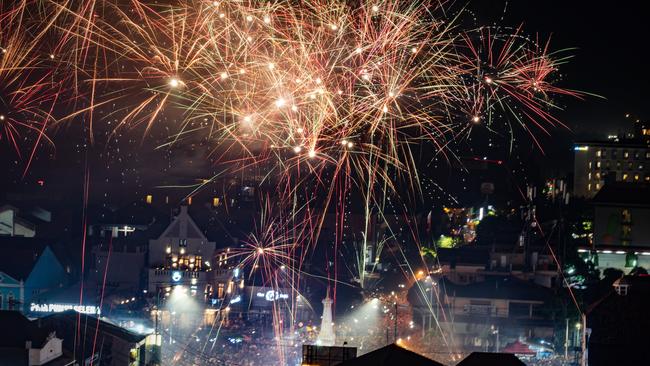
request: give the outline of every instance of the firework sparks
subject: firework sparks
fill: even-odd
[[[354,190],[363,197],[364,228],[360,259],[363,255],[373,214],[382,218],[388,195],[397,193],[397,187],[406,185],[415,197],[420,189],[415,150],[425,145],[444,155],[449,142],[479,124],[498,130],[498,122],[520,126],[537,142],[534,132],[548,133],[551,127],[563,125],[553,114],[555,96],[581,97],[580,93],[555,86],[558,67],[567,59],[549,50],[549,45],[524,37],[519,29],[510,32],[494,28],[458,29],[462,12],[452,16],[441,2],[401,1],[375,3],[315,0],[297,3],[287,0],[271,2],[183,0],[171,4],[140,0],[121,2],[95,0],[79,2],[40,1],[33,11],[28,11],[31,2],[22,1],[15,8],[0,8],[0,135],[20,152],[22,131],[33,131],[37,137],[31,155],[53,126],[84,121],[92,138],[96,126],[112,131],[141,127],[145,136],[161,122],[170,132],[170,143],[182,143],[188,135],[196,135],[212,144],[212,157],[218,164],[230,164],[232,171],[254,167],[264,170],[264,178],[274,182],[282,209],[266,206],[259,224],[238,253],[244,265],[260,271],[270,284],[287,283],[296,288],[305,254],[316,245],[327,211],[336,211],[334,268],[327,274],[336,283],[338,250],[343,237],[347,199]],[[61,115],[53,118],[54,106],[60,107]],[[367,264],[364,259],[357,266],[361,272]]]

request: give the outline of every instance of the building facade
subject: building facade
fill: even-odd
[[[489,279],[483,282],[466,285],[456,285],[444,280],[438,281],[435,287],[437,291],[444,292],[439,294],[442,302],[442,308],[447,313],[447,317],[441,317],[441,327],[457,335],[459,342],[465,350],[498,350],[508,343],[521,339],[543,339],[552,343],[554,336],[553,310],[549,307],[553,293],[547,288],[511,277]]]
[[[574,196],[590,199],[602,188],[607,180],[614,182],[650,182],[650,147],[646,144],[638,142],[594,141],[590,142],[577,142],[574,147]]]
[[[182,206],[179,213],[164,231],[159,238],[149,241],[147,288],[148,292],[154,294],[163,292],[170,293],[174,287],[179,286],[189,289],[188,293],[192,296],[199,297],[206,299],[212,291],[212,287],[210,283],[211,260],[215,251],[215,242],[209,241],[189,215],[186,206]]]
[[[7,241],[0,242],[4,254],[0,259],[0,310],[16,310],[29,313],[32,303],[41,303],[41,299],[48,294],[59,290],[69,285],[72,279],[71,268],[57,256],[51,246],[45,244],[41,240],[30,238],[17,238],[3,238]]]
[[[578,249],[585,261],[590,261],[599,269],[616,268],[628,273],[636,267],[650,268],[650,214],[650,183],[643,183],[612,183],[603,187],[593,199],[594,214],[593,231],[593,242]]]
[[[36,228],[35,224],[23,218],[19,214],[19,209],[10,205],[5,205],[0,208],[0,235],[9,236],[34,237],[36,234]]]

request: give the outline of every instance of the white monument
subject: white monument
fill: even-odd
[[[332,305],[333,301],[329,297],[329,289],[328,293],[325,299],[322,300],[323,306],[323,312],[321,326],[319,335],[317,340],[317,344],[323,346],[335,346],[335,333],[333,328],[332,317]]]

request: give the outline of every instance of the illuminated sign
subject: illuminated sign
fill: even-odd
[[[173,272],[172,273],[172,279],[175,283],[176,282],[180,281],[182,277],[182,273],[179,271],[175,271]]]
[[[95,306],[82,305],[64,304],[40,304],[30,303],[30,311],[33,312],[50,313],[54,313],[63,312],[69,310],[73,310],[80,313],[94,315],[99,315],[101,311],[99,307]]]
[[[282,294],[276,291],[270,290],[263,293],[264,292],[259,292],[257,293],[257,297],[265,298],[266,301],[273,301],[281,299],[288,299],[289,295],[287,294]]]
[[[574,149],[576,151],[588,151],[589,147],[587,146],[575,146]]]
[[[233,304],[241,302],[241,297],[239,294],[238,296],[230,300],[230,304]]]

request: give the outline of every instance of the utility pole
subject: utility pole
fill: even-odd
[[[564,352],[564,357],[566,363],[568,360],[569,337],[569,321],[568,317],[564,320],[566,321],[565,332]]]
[[[581,329],[582,330],[581,337],[581,366],[587,366],[587,335],[586,318],[586,314],[583,313],[581,317],[582,326]]]
[[[397,342],[397,336],[398,332],[397,328],[398,324],[398,306],[397,302],[394,302],[395,313],[394,322],[394,342]]]

